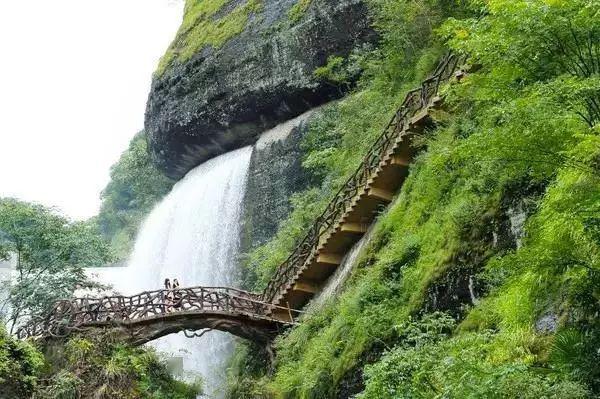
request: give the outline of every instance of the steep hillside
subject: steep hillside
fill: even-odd
[[[404,92],[430,72],[444,45],[470,56],[470,63],[477,66],[460,85],[444,88],[447,98],[444,110],[436,115],[437,127],[422,136],[424,148],[397,199],[379,219],[374,234],[342,294],[303,317],[301,324],[277,339],[274,372],[270,373],[260,349],[241,344],[230,370],[230,398],[591,398],[600,395],[600,319],[600,253],[599,104],[600,5],[595,1],[501,0],[453,2],[437,1],[379,0],[370,2],[383,42],[380,49],[361,60],[366,71],[353,95],[326,108],[311,124],[303,142],[305,171],[320,183],[295,196],[292,215],[282,223],[275,239],[254,251],[247,262],[249,284],[261,288],[326,201],[360,160],[362,153],[384,126]],[[343,77],[346,61],[340,60],[322,72],[328,77]]]

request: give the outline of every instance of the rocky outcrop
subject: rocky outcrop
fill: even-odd
[[[300,143],[307,130],[307,123],[313,111],[310,111],[262,134],[255,146],[250,163],[243,207],[242,246],[242,252],[247,253],[270,240],[274,236],[281,221],[285,220],[291,209],[290,199],[292,195],[306,188],[308,183],[308,177],[302,166],[303,155]]]
[[[214,156],[254,142],[261,132],[343,94],[338,87],[314,78],[314,69],[325,65],[329,56],[345,56],[362,44],[376,40],[376,36],[370,25],[367,7],[362,0],[312,0],[304,13],[293,23],[289,12],[300,0],[261,0],[259,9],[248,16],[244,30],[236,36],[229,38],[219,49],[208,45],[184,62],[173,61],[160,75],[155,76],[147,105],[145,125],[151,156],[156,165],[170,177],[179,178],[196,165]],[[243,5],[248,0],[231,0],[211,18],[217,19]]]

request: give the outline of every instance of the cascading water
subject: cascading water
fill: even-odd
[[[253,148],[247,147],[209,160],[188,173],[150,214],[142,226],[127,267],[88,268],[88,274],[105,284],[111,284],[116,292],[128,295],[136,294],[142,291],[163,288],[164,278],[177,278],[182,286],[237,286],[239,244],[242,212],[247,176]],[[182,333],[162,338],[151,343],[160,351],[170,355],[172,364],[177,360],[183,360],[183,371],[202,374],[205,384],[205,390],[210,398],[218,398],[223,395],[215,389],[222,385],[225,362],[232,350],[231,339],[228,335],[218,332],[212,332],[199,339],[187,339]],[[285,139],[311,115],[311,111],[263,133],[256,144],[256,151],[267,151],[270,146]]]
[[[238,256],[242,206],[248,169],[252,150],[250,146],[220,156],[210,160],[191,171],[176,185],[171,192],[151,213],[140,230],[133,253],[127,267],[116,270],[109,268],[95,269],[101,280],[112,284],[116,291],[126,294],[133,294],[141,291],[161,288],[165,278],[178,279],[182,286],[237,286]],[[224,362],[232,352],[231,338],[224,333],[212,332],[199,339],[188,339],[182,333],[161,338],[152,343],[160,352],[165,352],[174,358],[183,359],[183,369],[187,372],[202,374],[208,396],[215,399],[221,396],[215,389],[221,385]]]

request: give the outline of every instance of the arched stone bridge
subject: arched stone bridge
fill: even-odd
[[[414,142],[415,138],[433,124],[432,112],[442,104],[441,86],[453,80],[458,82],[465,75],[461,68],[464,60],[450,53],[440,63],[432,75],[417,88],[408,92],[403,102],[383,132],[366,154],[362,162],[334,197],[287,259],[279,267],[263,292],[256,294],[229,288],[202,287],[179,289],[175,292],[175,301],[169,301],[165,290],[146,292],[130,297],[119,296],[96,299],[74,299],[59,302],[45,318],[31,321],[18,332],[20,337],[65,336],[73,331],[89,328],[113,328],[123,334],[123,338],[134,344],[141,344],[171,333],[182,331],[205,331],[213,329],[229,332],[240,337],[263,343],[269,342],[280,330],[292,324],[300,312],[292,309],[300,309],[322,288],[326,281],[335,271],[351,248],[366,232],[382,208],[391,202],[407,177],[410,165],[419,149]]]
[[[51,337],[64,337],[74,332],[97,328],[109,328],[121,335],[123,340],[135,345],[140,345],[169,334],[184,331],[198,336],[209,330],[221,330],[263,344],[267,343],[284,328],[294,323],[268,316],[276,310],[274,305],[261,301],[260,295],[225,287],[193,287],[144,292],[133,296],[108,296],[96,299],[86,298],[76,298],[57,302],[53,308],[43,319],[32,321],[18,331],[19,338],[44,336]],[[290,321],[297,313],[286,308]]]

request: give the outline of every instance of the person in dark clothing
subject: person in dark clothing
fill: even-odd
[[[173,281],[173,287],[172,285],[173,291],[173,297],[174,307],[176,308],[180,308],[181,306],[181,301],[182,297],[181,293],[179,290],[180,283],[179,285],[178,279],[175,278]]]
[[[165,304],[165,310],[167,313],[173,311],[173,306],[174,298],[171,284],[170,279],[166,278],[164,282],[165,290],[167,291],[164,296]]]

